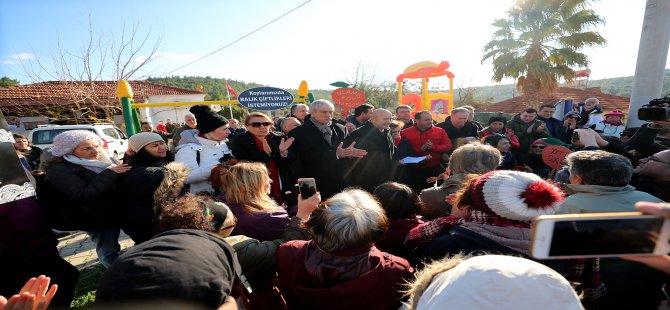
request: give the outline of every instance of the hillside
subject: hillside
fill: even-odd
[[[147,81],[159,84],[190,89],[196,89],[198,85],[202,85],[207,95],[205,100],[227,100],[226,94],[225,79],[208,77],[190,76],[172,76],[164,78],[148,78]],[[494,103],[517,96],[518,92],[512,84],[477,87],[471,87],[469,91],[474,91],[474,98],[478,100]],[[623,77],[588,81],[587,87],[600,87],[603,92],[609,94],[629,97],[631,92],[633,77]],[[250,83],[234,80],[228,80],[233,88],[238,94],[247,89],[256,87],[265,86],[260,84],[251,82]],[[331,90],[316,90],[310,89],[317,99],[331,99],[330,94]],[[663,94],[670,92],[670,69],[665,69]],[[297,92],[297,83],[296,89],[286,89],[295,95]],[[454,89],[455,97],[457,97],[458,89]]]
[[[586,87],[600,87],[603,92],[609,94],[628,97],[630,96],[633,82],[633,76],[623,77],[595,80],[589,80]],[[475,98],[479,100],[486,100],[492,102],[497,102],[514,97],[519,94],[514,85],[510,84],[505,84],[503,85],[477,87],[471,87],[475,92]],[[664,81],[662,94],[664,95],[670,92],[670,69],[666,69],[664,75]]]

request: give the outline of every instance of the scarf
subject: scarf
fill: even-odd
[[[332,124],[332,120],[330,121],[326,124],[322,124],[310,117],[310,121],[323,133],[323,136],[327,143],[332,146],[332,130],[330,127]]]
[[[280,204],[282,204],[281,185],[278,167],[274,158],[264,163],[269,172],[270,177],[272,181],[271,185],[272,195],[275,200]],[[253,140],[259,151],[264,152],[263,147],[262,141],[261,141],[256,137],[252,135]],[[269,145],[270,139],[269,135],[264,137]]]
[[[408,234],[406,243],[427,243],[431,242],[436,238],[454,226],[460,225],[464,223],[477,223],[487,225],[505,227],[511,227],[530,228],[530,222],[515,221],[507,219],[494,215],[471,209],[469,217],[465,218],[450,216],[435,219],[413,228]]]
[[[73,164],[79,165],[98,174],[108,168],[116,166],[112,159],[103,154],[99,160],[93,160],[83,159],[71,154],[67,155],[63,156],[63,159]]]

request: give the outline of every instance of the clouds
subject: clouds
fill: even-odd
[[[20,53],[16,54],[13,54],[0,58],[0,64],[7,65],[11,65],[20,63],[20,61],[34,59],[35,57],[33,54],[29,53]]]

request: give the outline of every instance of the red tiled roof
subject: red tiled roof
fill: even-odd
[[[605,111],[619,110],[626,113],[629,107],[630,97],[617,96],[603,93],[598,87],[583,89],[576,88],[560,87],[554,94],[540,98],[540,102],[548,104],[552,104],[564,99],[571,98],[576,101],[580,102],[588,98],[594,97],[599,99],[600,107]],[[520,112],[529,107],[535,107],[528,103],[529,100],[527,96],[519,96],[505,100],[477,109],[477,112],[501,112],[515,114]]]
[[[18,101],[59,102],[88,97],[92,97],[99,100],[109,99],[116,100],[116,95],[117,81],[111,81],[75,82],[61,81],[53,81],[10,87],[0,87],[0,104]],[[143,81],[129,81],[134,94],[135,101],[140,101],[150,96],[163,95],[171,95],[204,94],[199,91],[166,86]]]

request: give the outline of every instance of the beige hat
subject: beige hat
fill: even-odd
[[[135,152],[139,151],[145,146],[151,143],[158,141],[164,141],[162,137],[158,134],[151,132],[141,132],[134,135],[129,138],[129,147]]]

